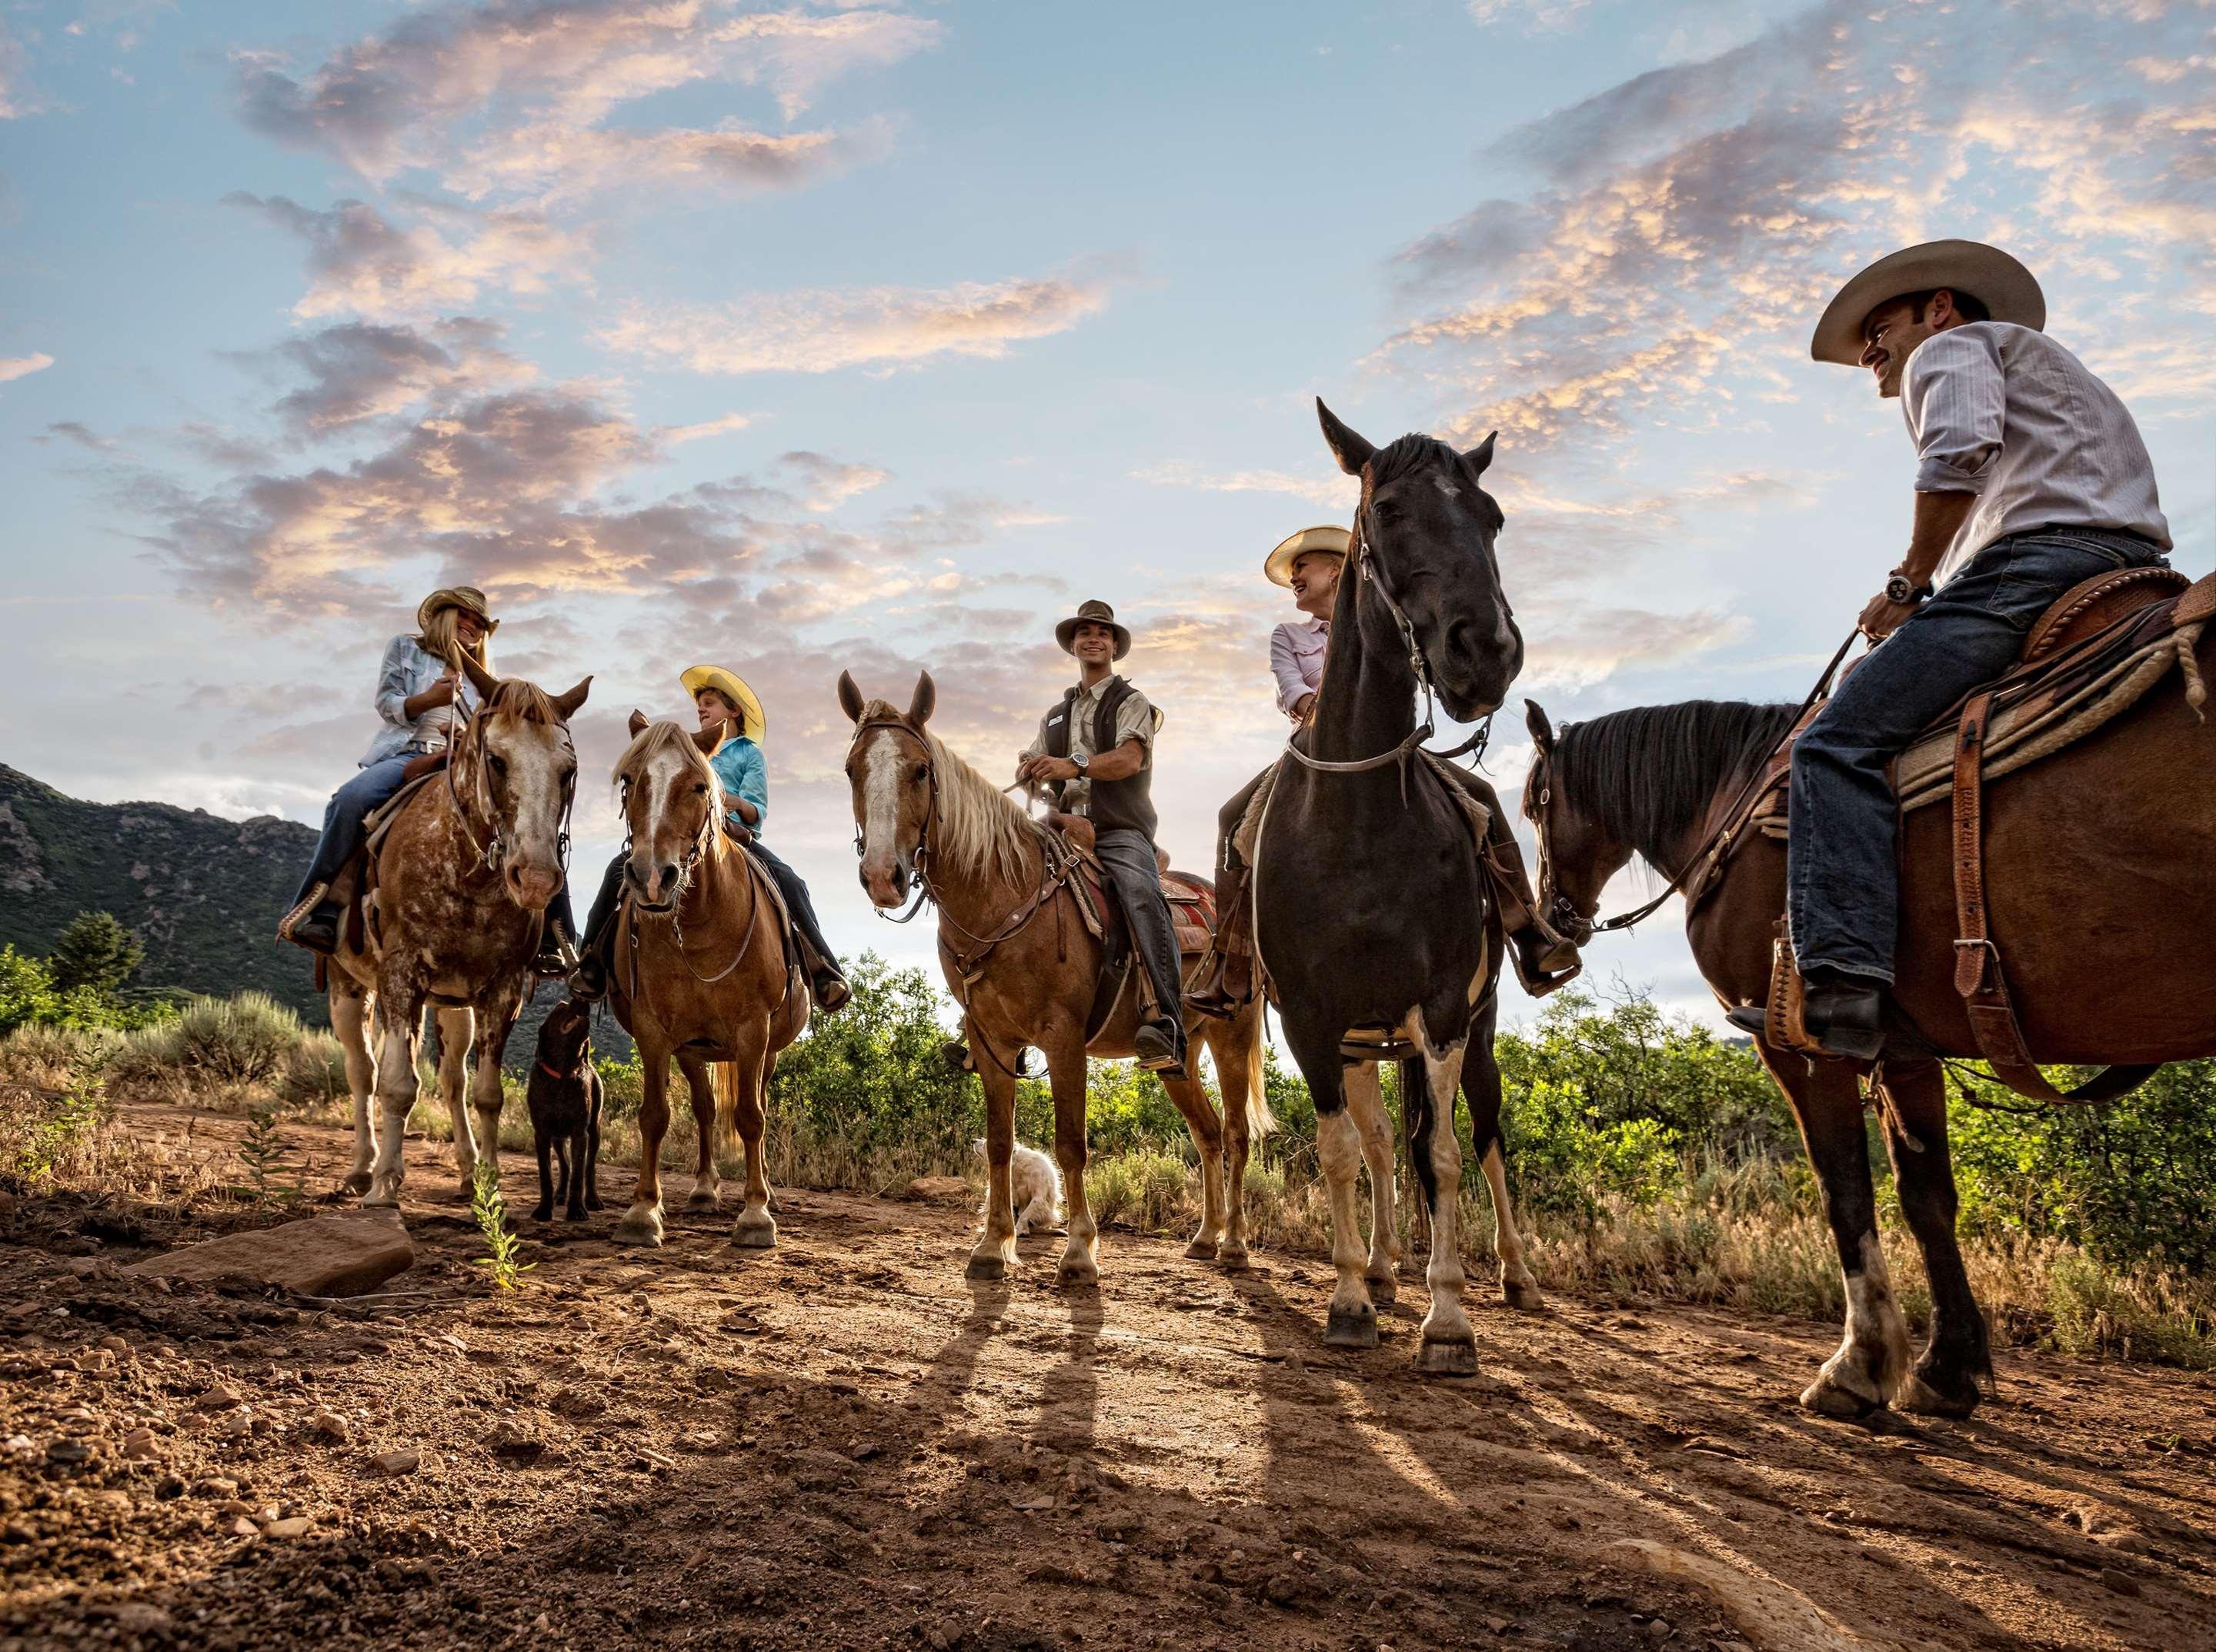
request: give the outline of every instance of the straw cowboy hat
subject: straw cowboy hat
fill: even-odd
[[[1307,527],[1283,540],[1269,553],[1265,564],[1265,576],[1273,583],[1290,589],[1293,565],[1302,555],[1314,552],[1335,555],[1344,559],[1350,552],[1351,537],[1348,529],[1338,526],[1327,525]]]
[[[704,689],[715,689],[738,709],[742,736],[760,743],[766,733],[766,718],[759,698],[743,680],[720,667],[699,664],[682,672],[680,681],[688,693],[696,696]]]
[[[490,616],[484,595],[476,588],[467,586],[437,589],[424,599],[417,610],[416,621],[419,633],[428,630],[431,618],[442,609],[448,607],[460,608],[473,613],[483,622],[488,634],[496,630],[500,622]]]
[[[1887,255],[1849,279],[1826,307],[1811,340],[1811,355],[1817,361],[1858,367],[1864,348],[1863,323],[1878,306],[1910,294],[1944,288],[1973,296],[1985,305],[1991,319],[2043,330],[2047,306],[2039,284],[2026,267],[2008,253],[1985,243],[1950,238],[1924,243]]]
[[[1057,642],[1066,653],[1074,653],[1074,637],[1079,625],[1094,622],[1105,626],[1111,631],[1114,639],[1113,658],[1119,661],[1130,652],[1132,638],[1129,630],[1115,620],[1113,608],[1103,601],[1093,599],[1082,602],[1075,614],[1057,623],[1054,632]]]

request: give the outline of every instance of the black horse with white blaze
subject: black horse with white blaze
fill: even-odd
[[[1431,730],[1416,718],[1419,689],[1462,722],[1487,718],[1503,701],[1523,662],[1523,641],[1501,589],[1493,542],[1505,519],[1479,480],[1493,457],[1493,436],[1467,453],[1420,434],[1376,448],[1317,403],[1324,435],[1343,470],[1363,482],[1348,570],[1340,584],[1314,719],[1279,764],[1253,855],[1257,947],[1280,1006],[1285,1039],[1313,1093],[1331,1208],[1337,1281],[1324,1341],[1366,1347],[1378,1341],[1372,1287],[1389,1300],[1393,1278],[1376,1242],[1367,1267],[1356,1235],[1355,1177],[1363,1153],[1362,1121],[1349,1113],[1349,1089],[1374,1114],[1376,1068],[1342,1051],[1350,1032],[1384,1030],[1417,1051],[1401,1068],[1413,1157],[1431,1224],[1430,1304],[1416,1363],[1424,1372],[1464,1375],[1476,1370],[1474,1335],[1460,1302],[1463,1285],[1456,1215],[1462,1168],[1452,1104],[1468,1062],[1473,1131],[1496,1205],[1504,1293],[1517,1306],[1537,1305],[1507,1199],[1499,1146],[1499,1076],[1491,1051],[1502,952],[1499,924],[1469,817],[1445,779],[1414,753]]]

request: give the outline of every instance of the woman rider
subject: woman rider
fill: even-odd
[[[1279,623],[1271,636],[1271,656],[1278,707],[1298,726],[1308,724],[1320,687],[1332,617],[1351,540],[1348,529],[1327,525],[1304,529],[1281,542],[1265,558],[1265,575],[1274,583],[1290,589],[1306,620]],[[1253,994],[1249,870],[1234,840],[1259,791],[1276,771],[1274,763],[1241,788],[1219,811],[1218,909],[1221,918],[1201,988],[1187,995],[1194,1008],[1211,1015],[1229,1016]],[[1453,769],[1456,779],[1490,811],[1486,856],[1504,893],[1521,897],[1504,902],[1504,916],[1519,977],[1535,996],[1561,983],[1579,963],[1576,951],[1540,922],[1508,819],[1490,785],[1466,770]]]
[[[360,760],[357,774],[336,791],[328,807],[316,853],[279,937],[327,955],[338,948],[341,909],[327,897],[329,886],[362,847],[365,819],[408,782],[443,765],[459,706],[465,718],[475,709],[477,695],[462,675],[463,655],[489,673],[488,640],[501,623],[489,615],[485,597],[474,587],[434,590],[418,607],[416,632],[392,637],[385,650],[372,704],[385,724]],[[558,977],[567,971],[561,947],[576,931],[566,883],[550,905],[534,972]]]
[[[711,730],[728,721],[737,724],[742,732],[723,741],[711,758],[727,805],[726,826],[775,879],[802,941],[816,1004],[827,1014],[842,1008],[852,991],[820,925],[801,876],[765,846],[760,835],[767,808],[766,765],[760,742],[766,732],[766,718],[758,698],[742,680],[719,667],[702,664],[683,672],[680,681],[692,696],[701,730]],[[590,913],[572,988],[576,996],[593,1000],[605,995],[608,981],[601,943],[619,903],[625,856],[620,853],[610,864]]]

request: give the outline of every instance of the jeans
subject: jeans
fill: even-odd
[[[1803,974],[1823,968],[1890,985],[1898,929],[1897,804],[1887,765],[1936,718],[1968,693],[2006,672],[2017,658],[2028,630],[2056,598],[2083,580],[2126,567],[2167,565],[2160,548],[2137,535],[2094,529],[2049,528],[2010,536],[1990,545],[1853,669],[1793,748],[1789,796],[1788,911],[1796,960]]]
[[[1111,880],[1137,952],[1151,983],[1163,1021],[1172,1028],[1181,1056],[1185,1047],[1181,960],[1168,904],[1162,891],[1154,845],[1144,833],[1130,828],[1099,828],[1095,851]]]
[[[336,791],[327,807],[319,841],[310,866],[295,897],[295,903],[305,899],[316,883],[330,883],[360,848],[364,841],[363,825],[366,817],[400,790],[406,766],[414,754],[403,753],[364,767]]]
[[[784,897],[797,928],[825,964],[836,970],[840,967],[835,953],[823,935],[807,886],[798,873],[758,841],[746,847],[772,876]],[[589,953],[599,946],[620,901],[626,855],[619,852],[609,863],[588,915],[587,929],[579,950]]]

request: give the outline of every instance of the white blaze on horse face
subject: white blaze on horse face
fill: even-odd
[[[510,843],[507,873],[511,891],[531,910],[542,910],[559,888],[563,875],[560,854],[560,831],[565,808],[565,779],[570,760],[559,726],[522,723],[519,718],[488,730],[489,743],[496,733],[502,737],[489,747],[505,760],[506,831]]]
[[[634,780],[627,809],[631,829],[633,881],[635,887],[650,901],[659,903],[670,900],[674,891],[663,885],[662,869],[678,865],[682,857],[681,850],[663,841],[675,791],[691,772],[681,754],[664,749],[643,764]]]
[[[863,852],[861,872],[866,891],[876,907],[889,908],[897,905],[902,896],[892,880],[900,860],[899,827],[902,794],[902,774],[905,765],[901,743],[893,731],[881,729],[871,734],[859,757],[864,774],[862,821]]]

